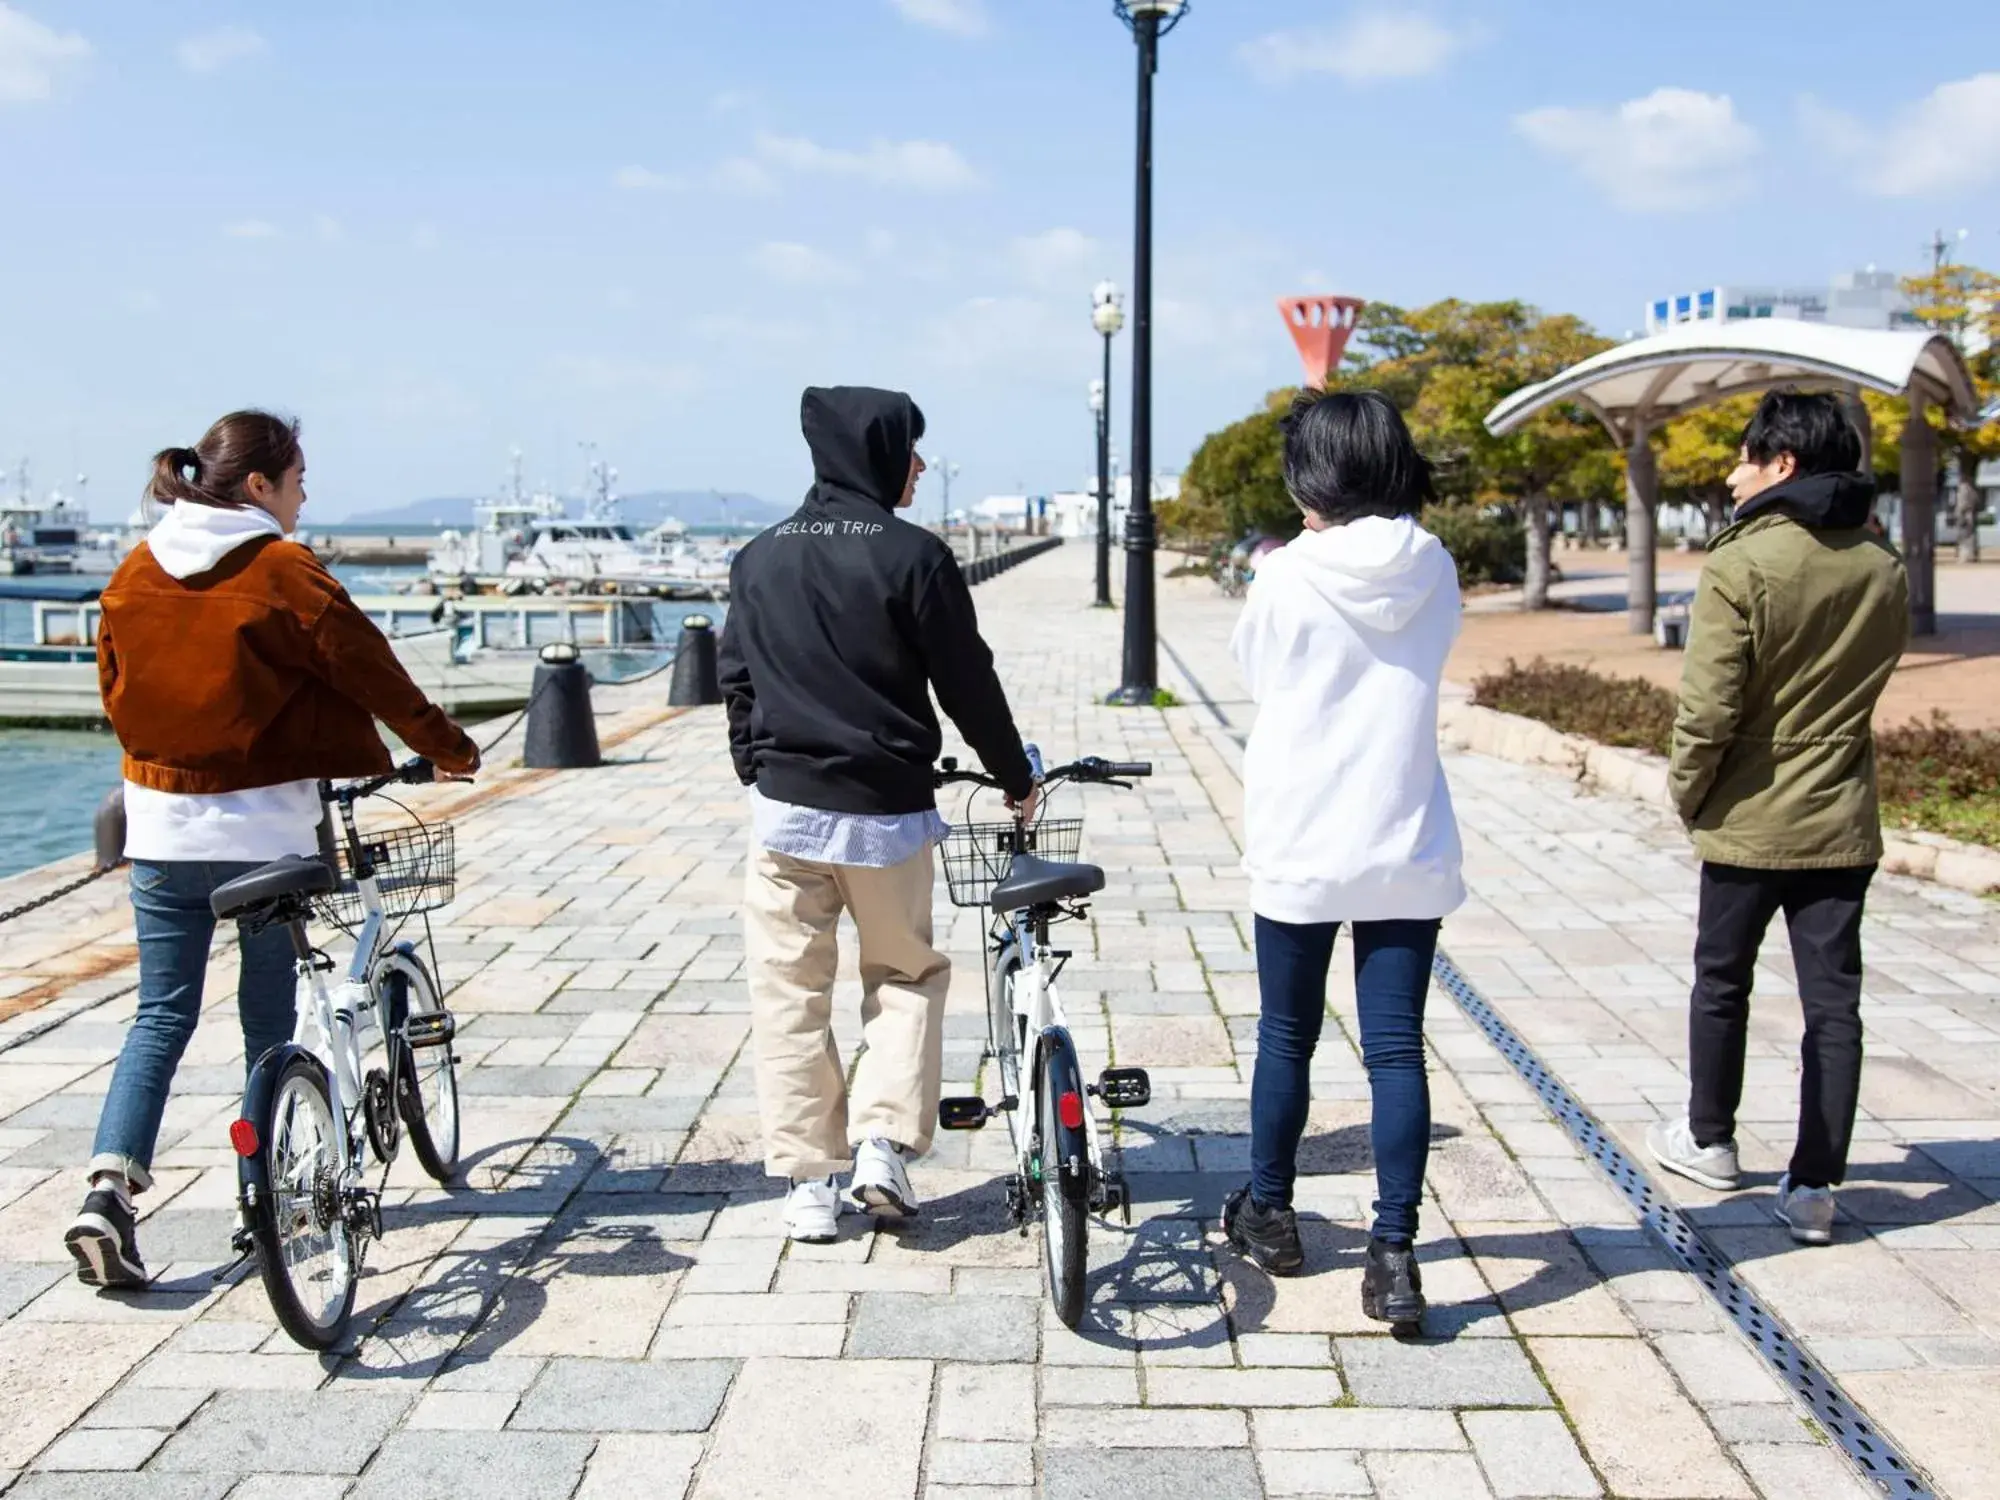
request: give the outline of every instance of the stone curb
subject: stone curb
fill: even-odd
[[[1516,763],[1545,766],[1598,789],[1629,796],[1670,814],[1674,812],[1667,790],[1667,760],[1644,751],[1605,746],[1525,717],[1449,699],[1440,705],[1439,732],[1443,744]],[[1883,870],[1930,881],[1979,896],[2000,891],[2000,852],[1922,832],[1886,833]]]

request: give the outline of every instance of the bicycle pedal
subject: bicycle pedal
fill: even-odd
[[[1143,1068],[1132,1067],[1128,1068],[1107,1068],[1103,1070],[1096,1085],[1088,1091],[1112,1108],[1136,1108],[1150,1104],[1151,1092],[1149,1073]]]
[[[949,1131],[969,1131],[983,1128],[992,1114],[984,1100],[975,1096],[956,1096],[939,1100],[938,1115],[940,1128]]]
[[[445,1045],[454,1040],[456,1028],[455,1018],[449,1011],[439,1010],[410,1016],[405,1020],[403,1031],[405,1041],[413,1050]]]
[[[228,1280],[238,1270],[251,1260],[255,1253],[254,1240],[248,1229],[239,1226],[232,1235],[231,1248],[234,1253],[234,1260],[211,1273],[211,1285],[218,1285]]]

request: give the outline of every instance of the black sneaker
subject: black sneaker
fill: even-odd
[[[136,1244],[136,1216],[129,1201],[111,1188],[93,1188],[65,1237],[65,1243],[76,1261],[78,1279],[89,1286],[119,1289],[143,1287],[149,1279]]]
[[[1247,1186],[1231,1194],[1224,1204],[1222,1222],[1225,1233],[1231,1244],[1267,1272],[1274,1275],[1292,1275],[1302,1267],[1304,1258],[1295,1212],[1289,1207],[1268,1207],[1257,1203]]]
[[[1405,1242],[1391,1242],[1371,1237],[1367,1251],[1362,1297],[1363,1314],[1372,1320],[1389,1323],[1399,1331],[1416,1331],[1428,1306],[1422,1292],[1420,1269],[1413,1246]]]

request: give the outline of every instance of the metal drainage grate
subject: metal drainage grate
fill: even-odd
[[[1669,1198],[1656,1190],[1648,1175],[1554,1075],[1441,951],[1434,962],[1435,977],[1458,1006],[1487,1036],[1679,1262],[1706,1289],[1867,1478],[1898,1500],[1938,1500],[1933,1489],[1800,1345],[1781,1320],[1762,1305]]]

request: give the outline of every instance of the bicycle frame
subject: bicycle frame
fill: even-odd
[[[1005,1112],[1021,1172],[1030,1175],[1040,1111],[1032,1105],[1042,1087],[1041,1048],[1051,1042],[1050,1032],[1058,1032],[1074,1053],[1056,979],[1067,954],[1050,948],[1047,917],[1020,910],[995,923],[994,972],[1003,982],[1009,967],[1008,950],[1015,952],[1012,1012],[1021,1038],[1022,1087],[1027,1096],[1019,1107]],[[1095,1113],[1089,1093],[1079,1090],[1083,1109],[1083,1131],[1092,1181],[1102,1170],[1102,1153]]]

